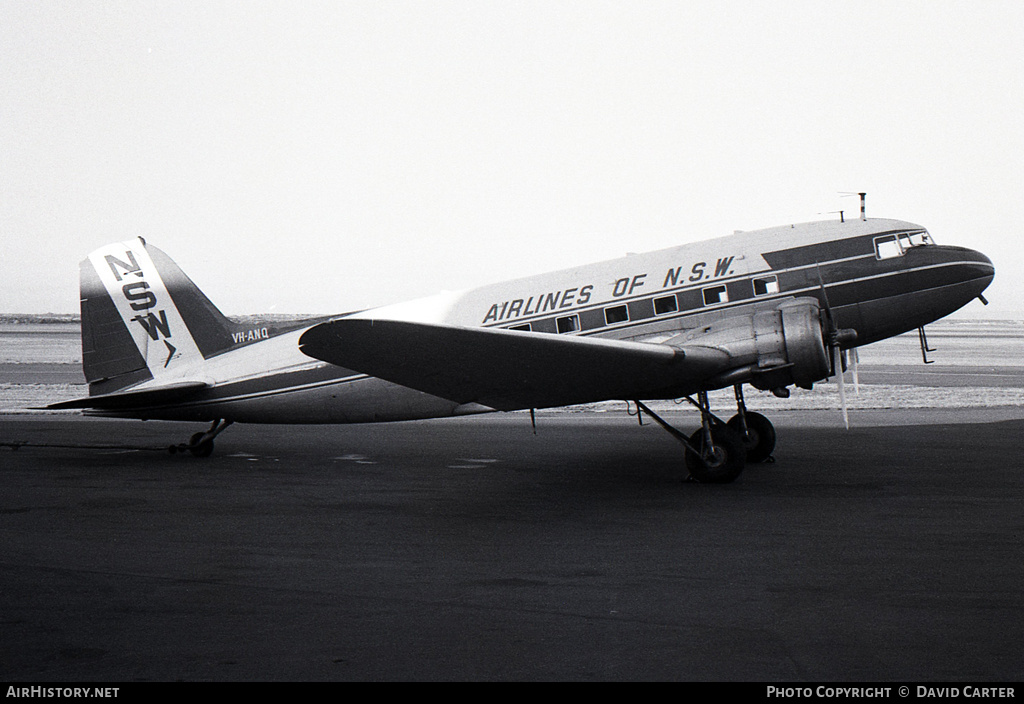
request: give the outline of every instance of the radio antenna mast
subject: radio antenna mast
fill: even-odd
[[[856,193],[850,192],[840,192],[842,197],[857,195],[860,197],[860,218],[862,221],[866,221],[866,192],[860,192]]]

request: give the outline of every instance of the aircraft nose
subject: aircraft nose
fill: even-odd
[[[980,298],[982,302],[987,303],[982,295],[983,291],[990,285],[994,278],[995,270],[993,263],[985,254],[975,250],[964,248],[956,248],[951,254],[956,257],[956,279],[961,282],[961,288],[965,297],[964,303],[975,298]]]
[[[978,297],[993,281],[995,270],[992,261],[981,252],[964,247],[945,245],[912,248],[906,254],[907,265],[911,265],[911,288],[920,291],[929,290],[954,307],[950,312]]]
[[[994,278],[995,270],[994,265],[988,257],[979,251],[968,249],[964,250],[965,257],[964,268],[965,278],[973,283],[977,288],[977,294],[979,294],[989,286]]]

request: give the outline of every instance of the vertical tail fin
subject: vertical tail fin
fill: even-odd
[[[81,302],[83,369],[92,393],[107,393],[150,378],[181,378],[195,372],[203,360],[233,346],[232,334],[238,327],[223,315],[167,255],[139,239],[108,245],[92,253],[81,264]]]

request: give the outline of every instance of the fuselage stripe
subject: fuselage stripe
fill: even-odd
[[[628,330],[658,322],[683,319],[709,311],[727,310],[757,302],[777,300],[818,292],[822,289],[820,284],[780,291],[776,293],[683,310],[673,314],[664,314],[579,332],[581,336],[601,335],[613,331]],[[917,272],[973,264],[977,262],[965,260],[926,265],[845,279],[825,280],[824,285],[826,291],[843,286],[894,277],[905,277]],[[762,270],[741,276],[715,280],[714,284],[726,284],[765,274],[781,275],[860,260],[876,260],[875,255],[863,255],[807,264],[779,270]],[[680,287],[660,291],[652,296],[649,292],[645,297],[634,297],[631,301],[657,298],[689,291],[696,291],[708,286],[704,285]],[[612,301],[606,301],[575,310],[571,313],[575,315],[601,309],[610,305],[622,305],[622,298]],[[528,319],[518,319],[515,325],[542,320],[549,320],[553,317],[549,314]],[[485,327],[509,327],[506,323],[490,324]],[[874,300],[869,297],[862,300]]]

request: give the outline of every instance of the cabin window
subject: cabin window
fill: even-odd
[[[573,315],[562,317],[556,319],[557,333],[562,334],[578,331],[580,328],[579,319],[578,315]]]
[[[629,321],[629,316],[626,304],[614,307],[606,308],[604,312],[606,323],[609,325]]]
[[[774,294],[780,291],[777,276],[771,276],[761,277],[753,279],[753,290],[755,296],[760,296]]]
[[[728,302],[729,299],[726,287],[725,285],[717,285],[702,289],[704,305],[711,305]]]
[[[675,295],[671,295],[654,299],[654,307],[656,315],[662,315],[673,312],[678,311],[678,303]]]
[[[512,330],[529,332],[532,331],[532,327],[530,323],[520,324],[521,325],[510,326],[508,329]]]

